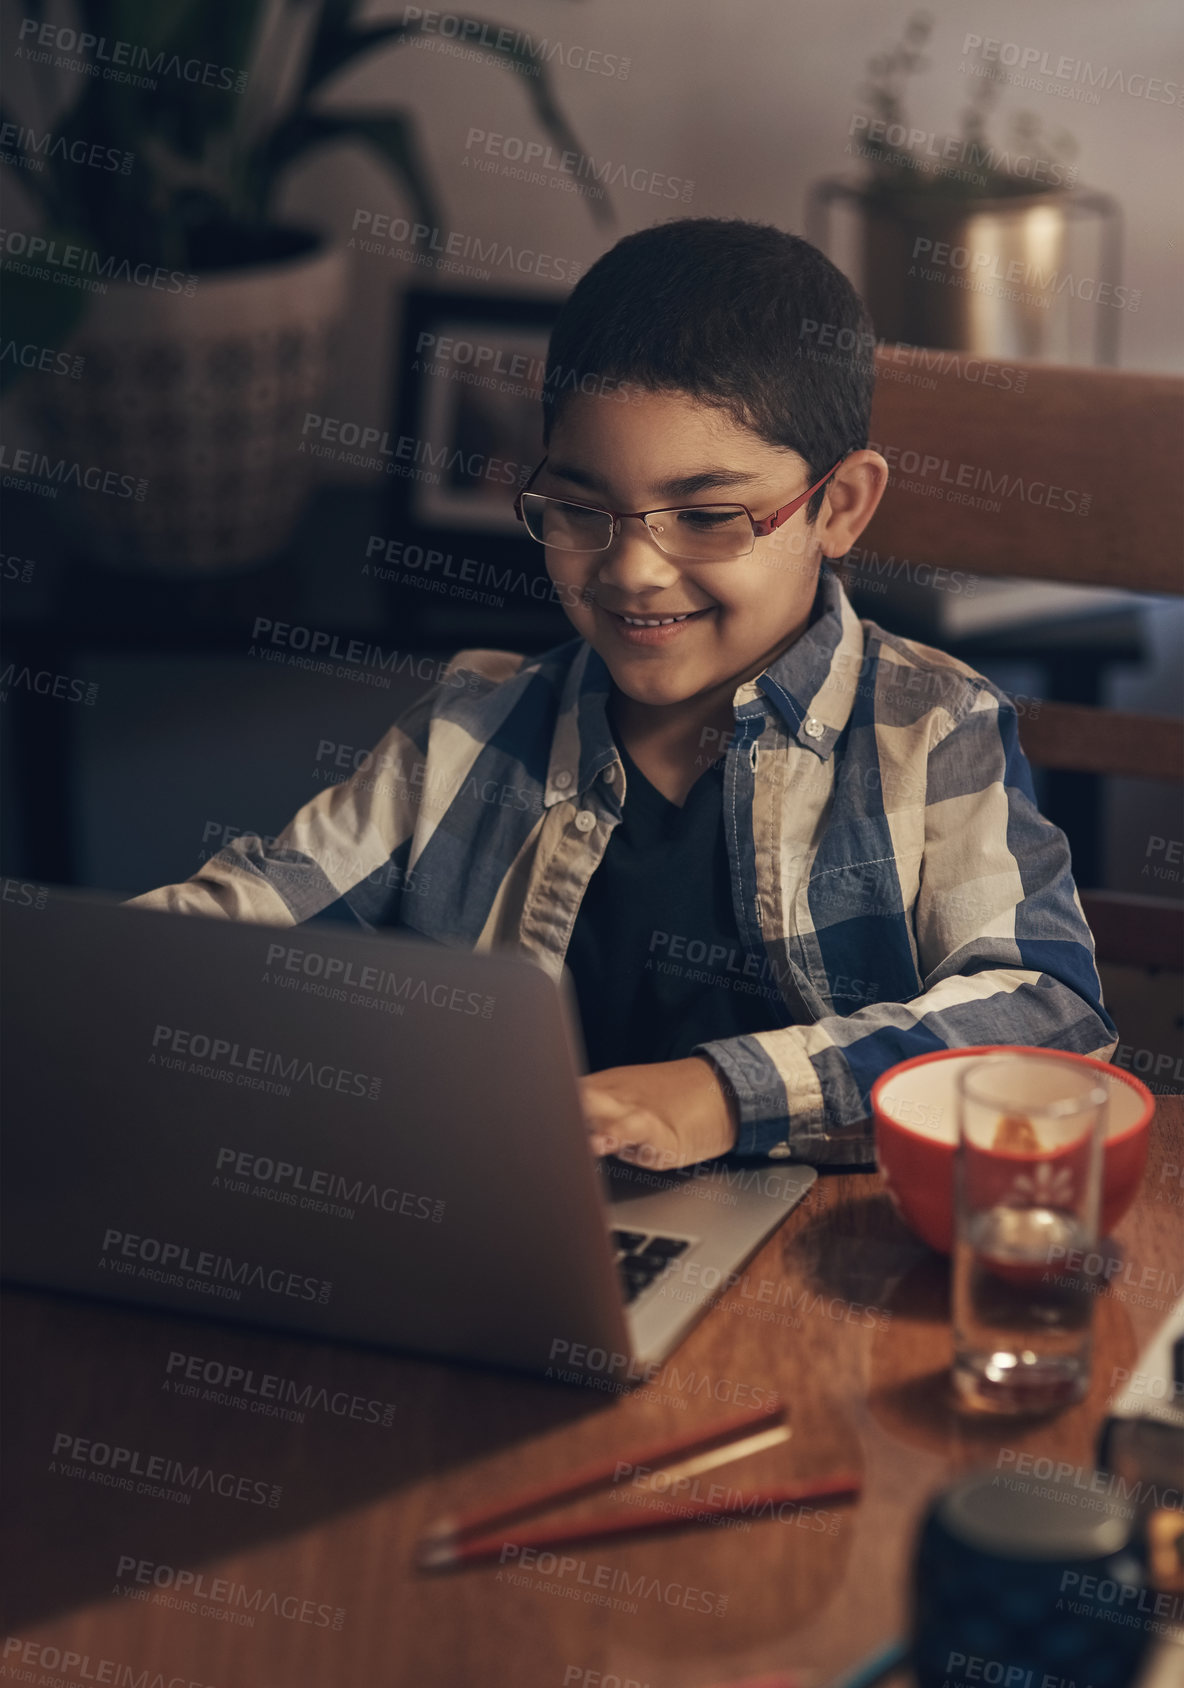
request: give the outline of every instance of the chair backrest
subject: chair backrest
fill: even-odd
[[[870,438],[893,469],[888,489],[863,539],[868,547],[912,562],[995,575],[1162,594],[1184,594],[1184,378],[1100,369],[995,361],[947,351],[889,345],[877,352],[877,385]],[[1050,702],[1020,717],[1021,740],[1032,763],[1047,768],[1163,780],[1184,779],[1184,723],[1173,718]],[[1091,892],[1082,896],[1103,958],[1160,967],[1179,967],[1184,921],[1180,906],[1165,900]]]
[[[1162,594],[1184,594],[1184,378],[1088,368],[994,362],[963,353],[889,346],[879,350],[871,442],[887,456],[893,471],[887,492],[864,537],[868,547],[920,564],[1005,576]],[[1184,724],[1171,718],[1049,702],[1021,719],[1021,738],[1029,758],[1039,766],[1155,779],[1184,779]]]

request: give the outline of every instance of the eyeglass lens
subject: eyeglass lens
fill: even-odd
[[[742,506],[694,506],[651,515],[646,524],[656,543],[666,554],[688,560],[722,560],[747,554],[753,548],[754,536],[750,519]],[[521,501],[528,531],[539,542],[557,549],[588,552],[606,549],[612,541],[613,519],[608,512],[536,494],[526,493]]]

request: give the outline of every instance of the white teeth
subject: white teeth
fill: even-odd
[[[639,618],[626,615],[622,617],[628,625],[643,627],[655,627],[686,619],[692,612],[683,612],[683,614],[661,618]]]

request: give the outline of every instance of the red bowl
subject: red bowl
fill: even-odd
[[[1104,1143],[1100,1235],[1107,1236],[1127,1212],[1137,1192],[1146,1163],[1155,1098],[1135,1075],[1087,1056],[1068,1052],[1012,1046],[982,1046],[938,1051],[897,1064],[876,1079],[871,1091],[877,1162],[891,1200],[905,1225],[932,1248],[947,1255],[952,1248],[954,1151],[957,1132],[957,1078],[964,1066],[993,1053],[1028,1053],[1093,1067],[1109,1091],[1107,1137]]]

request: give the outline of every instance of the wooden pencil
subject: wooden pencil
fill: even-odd
[[[502,1531],[475,1539],[426,1539],[420,1543],[419,1564],[425,1571],[450,1569],[505,1555],[512,1548],[516,1559],[523,1549],[547,1550],[623,1536],[637,1537],[706,1524],[747,1513],[777,1515],[782,1507],[794,1507],[820,1499],[834,1499],[858,1495],[862,1484],[858,1476],[847,1473],[767,1489],[734,1491],[722,1501],[689,1506],[671,1502],[645,1515],[635,1509],[596,1514],[584,1520],[509,1536]]]
[[[738,1415],[683,1436],[653,1443],[628,1455],[596,1462],[557,1482],[542,1484],[457,1516],[443,1516],[425,1532],[421,1542],[425,1550],[435,1544],[444,1545],[518,1521],[534,1513],[581,1498],[620,1481],[640,1467],[656,1468],[671,1464],[679,1458],[749,1436],[767,1426],[785,1422],[786,1410],[783,1405]]]

